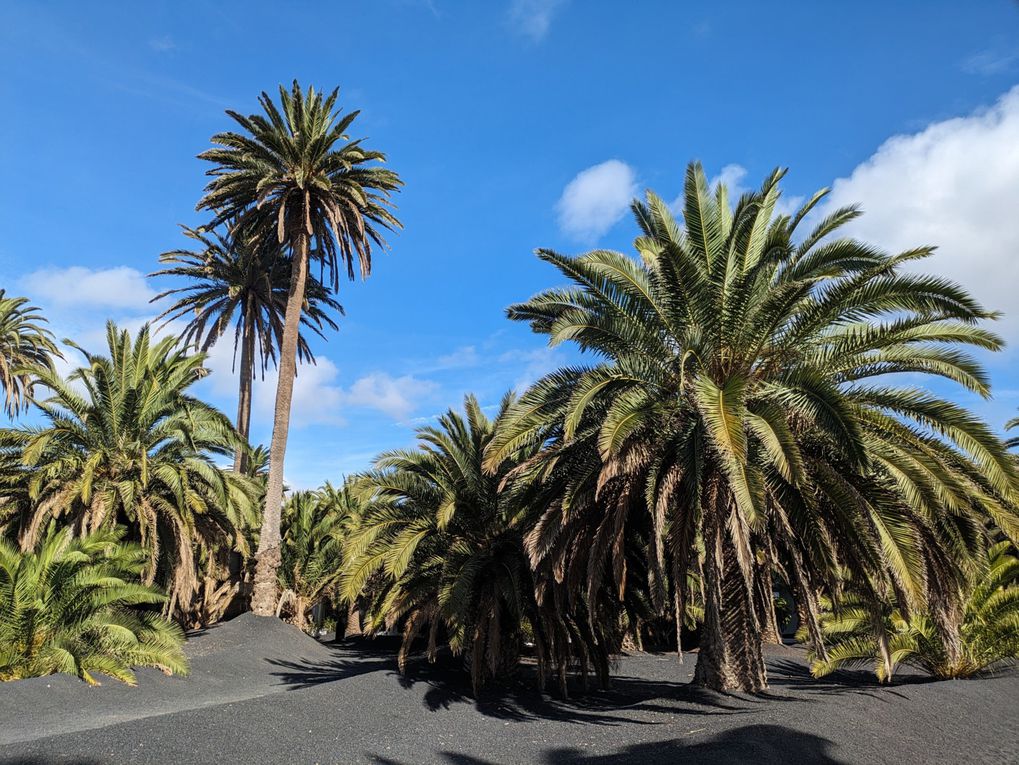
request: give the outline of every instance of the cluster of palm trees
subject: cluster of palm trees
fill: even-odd
[[[376,581],[368,627],[405,622],[405,651],[418,629],[430,623],[429,651],[434,653],[437,624],[452,648],[469,654],[475,686],[512,664],[525,638],[534,643],[540,671],[563,673],[571,664],[605,679],[608,659],[627,639],[638,644],[658,633],[668,612],[681,650],[683,626],[696,622],[700,643],[694,680],[717,690],[758,691],[767,685],[762,643],[779,638],[774,593],[777,578],[792,591],[818,675],[867,657],[887,679],[910,639],[919,664],[936,660],[940,676],[970,674],[1016,654],[1019,590],[999,566],[1017,537],[1015,460],[988,426],[963,408],[904,381],[937,375],[987,397],[989,381],[971,349],[998,350],[1002,341],[980,323],[994,317],[956,284],[903,267],[931,254],[927,247],[891,256],[837,232],[860,213],[854,208],[836,210],[800,231],[825,194],[819,193],[791,215],[777,213],[780,171],[732,206],[722,185],[712,190],[696,163],[686,173],[681,226],[667,203],[652,193],[635,205],[637,258],[601,250],[574,257],[538,251],[568,282],[508,310],[554,343],[573,342],[597,363],[556,370],[504,405],[493,424],[468,400],[464,419],[449,412],[438,429],[423,429],[420,450],[383,455],[361,482],[366,528],[350,537],[342,593],[348,600]]]
[[[305,628],[327,603],[352,632],[401,629],[400,668],[419,644],[433,661],[444,645],[464,658],[476,690],[515,671],[530,650],[543,688],[552,677],[565,695],[570,672],[606,685],[613,656],[625,647],[698,644],[695,682],[719,690],[759,691],[767,685],[763,643],[781,640],[776,588],[791,592],[817,675],[854,663],[871,662],[884,680],[905,660],[941,676],[967,676],[1019,654],[1017,468],[1007,444],[972,413],[916,384],[934,375],[988,397],[989,379],[973,352],[998,350],[1003,342],[983,324],[994,317],[961,287],[917,269],[930,247],[891,255],[839,233],[860,211],[850,207],[819,215],[823,190],[790,214],[781,211],[778,171],[734,203],[693,163],[687,171],[680,212],[653,193],[634,203],[636,257],[600,249],[578,256],[538,251],[566,282],[508,310],[551,343],[573,342],[592,363],[555,370],[489,412],[473,396],[417,432],[417,447],[381,454],[369,470],[334,487],[284,496],[283,469],[296,364],[314,359],[306,335],[336,328],[339,279],[370,274],[372,253],[398,225],[390,200],[402,183],[376,153],[346,135],[357,113],[339,113],[336,98],[295,84],[250,117],[228,112],[241,130],[214,135],[208,186],[197,207],[211,215],[206,227],[184,230],[197,248],[164,253],[158,276],[182,280],[156,298],[173,301],[160,316],[176,337],[108,328],[108,355],[91,354],[65,379],[54,370],[58,349],[35,308],[0,293],[0,378],[9,414],[36,407],[42,423],[0,430],[0,612],[14,614],[41,578],[19,575],[78,545],[137,561],[137,588],[166,591],[158,635],[151,615],[134,632],[164,650],[149,663],[176,668],[168,618],[190,625],[214,621],[239,600],[257,614],[282,616]],[[235,423],[188,392],[205,371],[205,353],[232,329],[240,379]],[[280,370],[269,453],[248,444],[253,383],[272,363]],[[69,666],[25,657],[0,657],[0,677]],[[54,618],[49,634],[13,645],[71,644]],[[122,602],[111,603],[97,620],[125,619]]]
[[[196,209],[210,213],[206,226],[184,230],[197,249],[166,252],[156,276],[184,279],[155,298],[174,302],[162,312],[163,329],[184,323],[179,335],[160,338],[146,325],[134,336],[109,324],[107,354],[95,354],[70,343],[84,357],[82,365],[63,378],[53,365],[60,352],[37,309],[0,291],[0,377],[8,415],[34,408],[43,424],[18,424],[0,431],[0,534],[26,561],[67,554],[72,541],[98,539],[119,528],[146,556],[137,570],[139,585],[166,591],[162,614],[189,626],[216,620],[240,597],[258,615],[277,613],[280,588],[306,598],[307,570],[297,591],[280,572],[283,469],[293,385],[299,361],[314,361],[302,327],[320,336],[343,310],[334,297],[342,274],[368,276],[373,250],[385,246],[383,232],[398,227],[389,198],[402,185],[397,175],[381,166],[385,157],[346,135],[358,112],[342,113],[336,108],[338,94],[302,89],[296,81],[290,89],[280,88],[278,103],[264,92],[260,99],[263,113],[248,116],[227,112],[244,131],[218,133],[200,158],[211,163],[210,180]],[[205,373],[205,352],[232,328],[239,356],[240,396],[235,423],[188,391]],[[268,454],[248,445],[253,381],[271,362],[280,368],[273,436]],[[21,603],[43,596],[33,579],[8,573],[24,569],[20,564],[0,571],[0,613],[13,624],[20,623]],[[69,641],[53,630],[14,643],[25,651]],[[107,539],[96,547],[113,559],[124,551]],[[232,471],[218,464],[221,457],[233,457]],[[316,261],[321,279],[309,273]],[[114,617],[112,602],[103,618]]]

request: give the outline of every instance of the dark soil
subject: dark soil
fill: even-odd
[[[768,651],[770,690],[765,696],[747,697],[716,694],[688,686],[696,655],[680,664],[675,655],[643,654],[620,658],[610,690],[579,694],[567,701],[536,692],[526,667],[517,681],[474,700],[459,662],[447,657],[435,665],[415,660],[407,677],[397,674],[394,651],[386,640],[323,645],[274,619],[246,615],[192,637],[186,649],[192,661],[192,676],[179,678],[142,670],[136,689],[110,680],[94,689],[66,675],[0,684],[0,763],[357,763],[588,763],[801,763],[1019,763],[1019,675],[1010,672],[981,680],[933,682],[908,674],[892,687],[877,686],[866,673],[847,673],[820,681],[811,680],[799,649],[776,647]]]

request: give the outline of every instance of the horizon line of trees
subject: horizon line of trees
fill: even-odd
[[[339,487],[284,496],[283,469],[296,364],[314,359],[307,336],[336,328],[340,279],[370,275],[372,254],[399,225],[391,203],[401,179],[348,131],[358,113],[337,110],[337,90],[327,95],[294,84],[275,100],[263,92],[258,115],[228,114],[240,130],[213,135],[208,185],[196,208],[210,214],[208,225],[183,231],[196,248],[167,251],[153,276],[179,280],[155,299],[169,302],[159,321],[187,320],[179,337],[155,338],[147,325],[134,335],[108,325],[106,355],[79,348],[83,364],[62,379],[52,361],[61,354],[37,309],[0,291],[0,379],[9,416],[35,408],[42,424],[0,428],[0,613],[12,627],[9,656],[0,651],[0,680],[46,671],[103,672],[101,645],[121,626],[153,650],[109,659],[109,674],[127,679],[131,661],[181,672],[180,627],[211,623],[239,606],[306,627],[314,605],[329,601],[350,632],[401,629],[400,669],[420,642],[432,661],[443,645],[464,658],[476,691],[512,673],[532,645],[542,688],[553,679],[564,696],[570,673],[606,686],[613,656],[626,647],[698,645],[695,682],[717,690],[761,691],[768,685],[762,643],[782,640],[776,587],[791,593],[816,675],[864,662],[884,681],[906,660],[942,677],[967,676],[1019,655],[1018,464],[1007,443],[970,411],[904,379],[942,378],[989,398],[990,380],[973,351],[998,351],[1004,343],[984,323],[997,317],[956,284],[906,267],[930,255],[930,246],[891,255],[839,233],[861,213],[853,206],[816,216],[823,189],[790,214],[779,212],[781,170],[733,203],[724,184],[711,188],[697,162],[686,171],[680,220],[653,191],[633,203],[636,257],[602,249],[575,256],[538,250],[565,282],[507,310],[553,344],[574,343],[592,363],[556,370],[505,400],[491,420],[473,396],[417,432],[418,447],[386,452]],[[134,589],[104,606],[99,586],[87,615],[74,622],[74,598],[59,618],[41,619],[37,589],[86,576],[44,577],[47,565],[134,571]],[[205,373],[205,351],[232,333],[240,382],[234,421],[188,391]],[[253,381],[272,364],[280,369],[269,450],[248,444]],[[69,637],[61,622],[80,625]]]

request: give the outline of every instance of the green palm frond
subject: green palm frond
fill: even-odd
[[[33,549],[51,521],[85,530],[109,529],[121,523],[128,528],[129,538],[142,546],[148,558],[142,576],[147,583],[158,582],[168,590],[167,612],[186,614],[197,591],[196,559],[222,547],[246,550],[245,533],[257,522],[258,485],[252,480],[219,468],[214,461],[232,453],[241,440],[223,413],[189,395],[189,388],[206,374],[203,354],[189,354],[177,347],[174,337],[155,341],[146,325],[134,337],[110,323],[107,328],[107,356],[81,350],[85,363],[64,380],[51,370],[40,373],[40,381],[52,394],[37,403],[43,424],[0,431],[0,482],[17,490],[23,508],[14,527],[24,551]]]
[[[4,396],[4,410],[8,416],[13,416],[29,407],[34,385],[38,378],[37,370],[53,371],[53,357],[62,357],[52,337],[38,308],[30,305],[25,297],[8,297],[4,289],[0,289],[0,383]]]
[[[0,538],[0,681],[42,676],[59,672],[74,674],[91,684],[99,683],[99,673],[132,685],[136,684],[133,667],[157,667],[167,674],[186,674],[189,666],[181,650],[184,636],[178,625],[143,607],[166,601],[164,594],[138,582],[147,558],[140,546],[124,542],[122,529],[102,530],[74,539],[69,529],[49,533],[30,550],[22,551]]]

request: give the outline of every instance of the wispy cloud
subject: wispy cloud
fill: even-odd
[[[564,365],[566,359],[561,349],[549,347],[543,347],[529,350],[516,349],[505,352],[498,359],[501,364],[510,364],[516,367],[517,372],[513,387],[517,392],[522,392],[538,379]]]
[[[469,345],[458,348],[451,353],[440,356],[432,368],[438,370],[453,369],[477,366],[483,360],[475,345]]]
[[[158,53],[166,53],[175,50],[177,46],[173,38],[169,35],[164,35],[159,37],[150,39],[148,42],[149,48]]]
[[[394,4],[400,6],[421,8],[427,10],[433,17],[437,19],[441,18],[441,14],[439,8],[434,0],[392,0]]]
[[[591,242],[603,235],[624,216],[630,203],[637,193],[636,173],[630,166],[620,160],[612,159],[586,169],[577,174],[565,188],[557,204],[559,224],[564,233],[576,239]]]
[[[508,16],[511,27],[518,33],[528,38],[535,43],[541,42],[548,34],[553,20],[566,4],[567,0],[513,0],[509,9]]]
[[[1012,48],[1008,50],[996,49],[988,49],[971,55],[962,62],[962,69],[967,73],[986,76],[1004,73],[1013,69],[1019,62],[1019,49]]]

